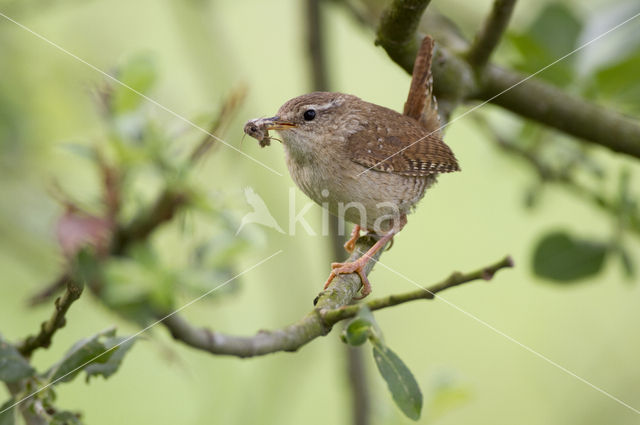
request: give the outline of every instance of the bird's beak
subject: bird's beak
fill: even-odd
[[[265,118],[261,119],[262,126],[267,130],[283,130],[296,127],[296,124],[286,121],[282,120],[277,116],[273,116],[275,117]]]

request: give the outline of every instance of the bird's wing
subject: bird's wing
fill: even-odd
[[[459,167],[456,158],[451,150],[440,138],[435,131],[432,135],[415,120],[385,108],[381,108],[375,112],[378,120],[361,123],[359,129],[348,137],[346,143],[347,151],[352,161],[373,170],[409,176],[421,176],[458,171]]]

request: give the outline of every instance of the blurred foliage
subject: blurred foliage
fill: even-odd
[[[58,241],[68,257],[67,267],[83,266],[71,271],[83,276],[97,301],[141,327],[156,319],[158,313],[177,306],[182,295],[199,295],[233,275],[236,261],[259,241],[255,226],[235,235],[239,222],[227,194],[209,194],[194,177],[190,154],[203,139],[151,114],[149,102],[127,88],[106,79],[96,92],[103,131],[97,137],[87,131],[86,138],[70,138],[63,147],[88,163],[100,178],[112,177],[111,183],[99,182],[100,197],[92,200],[54,184],[54,197],[64,209],[57,226],[65,235]],[[612,224],[610,233],[585,235],[576,230],[559,229],[553,222],[532,248],[532,271],[542,278],[562,284],[585,280],[602,272],[612,257],[630,278],[635,277],[636,261],[629,246],[640,233],[640,213],[629,170],[613,170],[611,162],[574,140],[528,122],[509,125],[502,113],[498,120],[486,119],[498,146],[528,162],[539,176],[525,191],[524,202],[530,208],[545,206],[545,188],[551,184],[562,185],[587,203],[606,212]],[[34,57],[22,54],[33,47],[15,41],[11,33],[1,27],[6,61],[0,61],[0,159],[5,173],[24,178],[40,165],[21,171],[42,147],[53,141],[48,134],[49,128],[71,115],[84,105],[75,99],[63,105],[51,83],[36,72],[42,68],[49,79],[66,75],[63,67],[38,67]],[[640,112],[640,44],[638,37],[628,37],[608,51],[607,58],[592,58],[588,48],[540,73],[538,77],[569,91],[632,115]],[[585,14],[576,3],[546,2],[528,25],[517,27],[508,37],[512,66],[524,72],[535,72],[589,40],[594,28],[611,28],[615,11],[638,9],[636,2],[607,4],[607,13]],[[0,339],[0,380],[11,384],[23,379],[25,383],[0,410],[63,376],[59,382],[70,381],[84,371],[87,381],[93,376],[112,377],[135,341],[109,330],[77,342],[49,368],[31,367],[9,342]],[[342,337],[349,345],[371,343],[374,360],[398,407],[409,417],[418,418],[423,408],[422,394],[416,380],[403,361],[386,346],[372,314],[364,309],[347,327]],[[227,17],[211,23],[197,6],[208,2],[172,4],[172,13],[187,5],[223,42],[225,50],[198,35],[205,51],[191,50],[194,59],[219,48],[226,62],[213,64],[214,69],[230,68],[234,78],[238,78],[237,66],[245,56],[252,65],[260,64],[263,81],[257,80],[256,86],[275,88],[264,96],[275,99],[298,89],[289,73],[281,87],[266,69],[273,55],[272,45],[260,45],[254,36],[245,44],[237,44],[226,33]],[[100,240],[105,230],[129,225],[154,213],[155,202],[167,193],[185,195],[176,212],[152,232],[113,256]],[[112,75],[141,94],[150,96],[160,79],[158,58],[151,52],[135,55],[113,69]],[[448,375],[436,379],[425,402],[423,421],[433,421],[471,399],[471,390]],[[51,423],[81,423],[81,414],[59,408],[54,384],[23,404],[28,413]],[[82,2],[56,2],[36,0],[9,0],[0,2],[3,12],[16,18],[45,16],[56,7]],[[267,6],[290,21],[275,28],[286,56],[294,56],[287,40],[296,39],[295,33],[278,33],[292,28],[291,5],[285,10]],[[363,53],[362,45],[348,45],[351,52],[331,59],[357,77],[345,81],[367,81],[344,61]],[[242,31],[248,34],[251,24],[263,32],[266,17],[244,10]],[[336,20],[334,51],[347,46],[340,18]],[[251,374],[247,393],[242,387],[239,407],[245,406],[252,391],[261,388]],[[270,390],[274,376],[283,382],[293,362],[286,360],[286,365],[267,376]],[[376,19],[388,1],[372,0],[374,7],[360,9]],[[15,424],[19,411],[15,408],[0,415],[0,425]],[[77,261],[86,243],[96,248],[88,262]],[[92,25],[82,14],[76,22],[61,21],[66,26]],[[272,391],[257,398],[270,404],[281,391]],[[203,81],[222,86],[208,71],[199,74]],[[215,292],[218,297],[238,290],[235,283]],[[282,409],[292,410],[290,393],[283,393]],[[15,226],[3,207],[3,230]],[[197,218],[199,227],[185,238],[175,237],[173,233],[186,234]],[[221,404],[232,385],[219,384]],[[210,114],[201,114],[194,122],[207,127]],[[379,72],[371,73],[371,86],[380,89]],[[69,228],[81,232],[79,240],[69,240]],[[115,29],[110,27],[98,42],[105,43]],[[283,68],[299,70],[282,55]],[[29,268],[40,258],[29,250]],[[220,369],[213,369],[217,379],[229,365],[225,362]],[[142,18],[134,30],[148,31]],[[397,335],[407,334],[407,324],[402,322]],[[7,254],[19,248],[9,239]],[[3,202],[22,202],[11,194]],[[38,233],[28,223],[19,229]],[[241,375],[249,375],[249,366],[243,363]],[[176,22],[188,30],[189,20]],[[185,84],[170,88],[182,93]],[[127,14],[118,9],[117,22]],[[615,191],[610,184],[619,175]],[[210,410],[198,413],[210,419]],[[192,49],[194,42],[177,48]],[[305,362],[303,371],[314,373]],[[27,206],[17,208],[26,216]],[[233,48],[243,52],[234,58]],[[84,82],[85,75],[72,75]],[[410,331],[412,345],[417,335]],[[239,386],[247,384],[236,376]]]
[[[624,235],[631,232],[640,237],[640,212],[635,201],[637,197],[629,186],[629,170],[621,172],[618,196],[609,195],[605,182],[611,179],[611,169],[595,154],[595,150],[576,140],[522,119],[518,125],[497,130],[497,125],[488,124],[488,130],[500,148],[523,159],[531,165],[540,178],[526,191],[525,204],[532,209],[543,201],[543,189],[550,184],[560,184],[595,207],[609,214],[613,223],[611,236],[574,236],[563,230],[553,230],[539,238],[533,249],[532,270],[540,277],[557,282],[571,282],[594,276],[603,270],[606,256],[619,256],[628,278],[634,277],[634,265],[625,245]],[[577,94],[614,107],[619,110],[632,114],[640,112],[640,91],[640,43],[632,42],[621,48],[615,49],[615,56],[608,62],[591,61],[594,65],[585,67],[590,50],[586,48],[550,66],[535,76]],[[551,2],[544,5],[524,30],[515,30],[506,37],[514,55],[510,65],[527,74],[535,73],[594,39],[587,30],[610,16],[596,13],[588,17],[579,15],[569,2]],[[620,3],[612,8],[627,9],[629,5]],[[479,123],[487,130],[487,123],[480,118]]]
[[[4,351],[10,345],[0,340],[0,345],[3,349],[0,353],[1,370],[9,373],[0,373],[0,380],[11,383],[21,379],[24,383],[22,390],[15,392],[14,397],[4,403],[0,410],[4,410],[19,400],[22,404],[19,409],[32,418],[30,423],[77,424],[82,423],[78,413],[61,410],[54,404],[57,397],[54,387],[62,383],[71,382],[81,371],[85,371],[87,382],[91,376],[101,375],[106,379],[117,371],[125,354],[131,347],[136,340],[131,337],[117,337],[114,329],[108,329],[93,336],[79,341],[71,347],[61,360],[47,370],[39,373],[29,367],[24,358]],[[0,425],[12,425],[18,423],[17,416],[18,408],[14,407],[0,414]]]
[[[157,319],[158,315],[175,308],[182,290],[199,295],[232,276],[234,260],[248,247],[255,232],[235,233],[239,223],[236,217],[224,208],[224,200],[205,195],[193,182],[191,170],[207,149],[202,147],[213,143],[209,136],[177,145],[171,132],[147,113],[144,95],[152,89],[157,78],[156,64],[151,55],[141,55],[131,58],[116,69],[114,74],[120,83],[105,79],[96,96],[105,127],[105,140],[99,144],[65,143],[65,148],[91,163],[99,173],[102,195],[92,205],[81,205],[57,185],[55,195],[65,210],[57,224],[58,243],[67,260],[67,272],[70,278],[84,282],[104,305],[126,318],[144,326]],[[28,397],[20,410],[49,423],[72,424],[81,423],[79,414],[59,410],[54,404],[55,397],[54,385],[71,381],[83,370],[88,381],[93,376],[109,377],[116,372],[135,339],[115,336],[115,328],[79,341],[54,365],[44,372],[37,373],[12,344],[0,340],[0,379],[9,383],[20,381],[28,383],[8,403]],[[196,214],[203,211],[213,224],[210,231],[190,239],[191,245],[185,244],[185,262],[180,268],[155,248],[161,236],[155,235],[161,227],[187,211]],[[15,423],[16,408],[4,412],[0,420],[3,425]],[[217,291],[216,296],[233,291],[234,285],[227,285],[226,291]],[[191,154],[190,145],[199,155]],[[226,123],[216,122],[215,127]]]

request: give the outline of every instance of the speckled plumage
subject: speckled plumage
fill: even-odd
[[[323,288],[327,288],[338,274],[358,273],[362,282],[362,298],[371,293],[371,286],[363,269],[377,251],[383,248],[406,223],[406,216],[425,193],[426,189],[435,182],[438,174],[459,170],[456,158],[447,145],[442,141],[436,101],[432,94],[431,63],[435,44],[428,35],[422,41],[414,67],[411,89],[402,114],[343,93],[317,92],[297,97],[286,102],[274,117],[250,120],[244,127],[245,133],[259,140],[261,146],[269,145],[269,130],[279,131],[284,147],[288,167],[293,180],[310,198],[336,215],[356,224],[344,248],[351,252],[362,228],[378,233],[381,237],[364,255],[352,262],[332,263],[332,270]]]
[[[437,174],[459,170],[454,154],[439,137],[423,128],[416,120],[391,110],[362,100],[354,96],[340,93],[315,92],[291,99],[280,108],[277,115],[278,120],[296,125],[289,128],[278,130],[282,138],[286,154],[288,167],[293,179],[305,194],[331,212],[363,227],[374,230],[377,218],[391,214],[393,206],[397,206],[401,214],[406,214],[422,197],[426,188],[435,182]],[[316,119],[306,122],[303,117],[304,112],[310,109],[316,110]],[[361,209],[349,202],[362,205]],[[389,227],[383,224],[382,230]]]

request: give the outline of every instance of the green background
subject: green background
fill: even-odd
[[[541,206],[533,211],[524,207],[524,192],[535,175],[520,163],[495,149],[467,116],[447,129],[445,140],[455,152],[463,172],[445,176],[431,189],[381,262],[409,278],[404,279],[380,266],[370,275],[375,296],[407,291],[434,283],[455,270],[472,270],[511,254],[517,268],[499,273],[491,283],[478,282],[441,294],[446,301],[417,302],[375,313],[387,342],[412,370],[426,397],[421,423],[458,424],[637,423],[638,415],[576,378],[572,373],[635,407],[640,407],[640,342],[637,335],[640,289],[611,264],[601,274],[578,285],[555,285],[532,276],[530,264],[534,243],[548,230],[565,229],[588,237],[607,238],[613,226],[609,218],[558,189],[547,189]],[[272,115],[285,100],[310,90],[300,1],[177,2],[179,1],[65,1],[61,4],[1,2],[1,11],[104,71],[143,52],[154,58],[160,78],[149,96],[188,119],[210,115],[231,88],[241,82],[249,85],[248,100],[224,140],[285,175],[281,178],[224,146],[198,168],[198,180],[210,193],[224,198],[239,217],[250,210],[243,200],[243,188],[250,186],[263,198],[281,227],[287,228],[290,180],[278,142],[263,150],[249,137],[241,143],[243,122],[249,118]],[[0,143],[0,329],[6,339],[15,340],[35,331],[52,308],[48,305],[29,310],[23,301],[59,273],[63,263],[55,241],[54,224],[63,210],[50,196],[53,179],[80,201],[92,203],[99,193],[97,175],[88,162],[63,148],[64,143],[99,143],[105,136],[90,93],[103,80],[100,74],[11,23],[0,18],[2,139]],[[312,424],[349,423],[349,402],[344,347],[335,331],[294,353],[281,353],[248,360],[211,356],[173,342],[163,327],[148,331],[127,356],[120,371],[107,381],[78,382],[58,388],[58,406],[83,412],[87,424],[136,423]],[[237,259],[239,271],[281,249],[284,253],[239,279],[237,292],[200,301],[183,312],[194,323],[224,332],[247,335],[288,324],[306,313],[326,276],[330,259],[327,237],[309,235],[299,226],[294,236],[255,228],[256,242]],[[332,5],[326,16],[331,87],[398,110],[403,106],[410,78],[373,44],[373,36]],[[68,312],[68,325],[56,335],[51,349],[36,352],[33,363],[42,369],[58,359],[74,341],[116,324],[121,335],[140,329],[109,311],[87,292]],[[367,352],[374,424],[413,423],[398,411]],[[472,35],[491,3],[459,1],[433,3]],[[181,258],[180,241],[207,228],[197,216],[180,232],[175,225],[158,242],[166,258]],[[149,104],[148,112],[176,132],[198,133],[168,113]],[[596,149],[595,156],[614,172],[622,165],[638,170],[631,160]],[[542,5],[520,2],[511,27],[523,27]],[[593,16],[606,2],[575,2],[583,16]],[[485,106],[505,128],[514,125],[513,116]],[[306,218],[320,230],[320,208],[314,206]],[[606,41],[587,50],[591,57],[606,56]],[[297,211],[309,201],[297,190]],[[637,243],[630,245],[636,259],[640,252]]]

